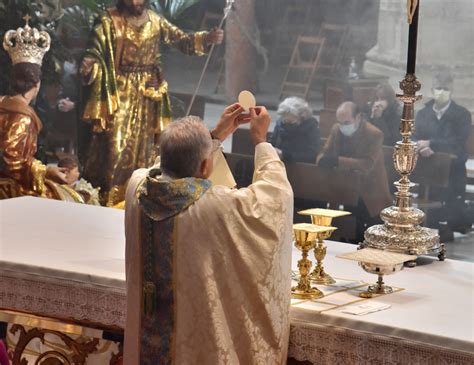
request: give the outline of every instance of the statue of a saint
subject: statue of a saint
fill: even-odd
[[[12,60],[13,66],[10,81],[12,95],[6,96],[0,96],[0,199],[22,196],[35,196],[84,203],[82,197],[67,186],[63,169],[53,166],[46,166],[34,157],[37,149],[37,141],[38,135],[42,128],[41,120],[29,105],[39,92],[41,81],[41,66],[44,54],[50,49],[50,38],[48,33],[29,26],[28,22],[31,17],[25,16],[26,23],[25,27],[9,31],[5,33],[3,45]]]
[[[186,33],[170,23],[162,16],[147,8],[147,0],[119,0],[116,7],[107,10],[100,19],[94,30],[90,46],[87,50],[80,69],[85,85],[85,102],[83,116],[84,121],[90,122],[91,141],[83,151],[84,177],[94,185],[101,187],[102,202],[109,207],[123,201],[126,184],[135,169],[151,165],[157,154],[157,137],[170,121],[170,106],[167,92],[168,86],[162,75],[160,64],[160,44],[170,44],[190,55],[204,55],[212,43],[222,43],[223,31],[216,29],[206,32]]]

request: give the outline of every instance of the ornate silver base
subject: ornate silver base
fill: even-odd
[[[368,247],[413,255],[431,255],[438,254],[439,261],[444,261],[445,257],[445,249],[444,244],[440,243],[440,239],[435,230],[418,225],[423,219],[424,213],[418,209],[411,207],[403,210],[395,206],[385,208],[380,215],[386,224],[372,226],[367,229],[364,235],[365,241],[360,244],[361,248]],[[412,261],[406,264],[409,268],[416,266],[416,261]]]

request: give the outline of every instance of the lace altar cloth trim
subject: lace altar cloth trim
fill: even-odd
[[[94,284],[51,277],[39,276],[29,274],[11,273],[4,271],[0,271],[0,308],[27,312],[54,318],[72,319],[82,321],[89,321],[109,326],[116,326],[123,328],[125,323],[126,309],[126,295],[124,289],[103,286]]]
[[[465,352],[403,340],[399,338],[384,336],[325,325],[310,324],[306,325],[301,322],[293,322],[291,328],[289,350],[288,356],[299,361],[308,361],[317,365],[348,364],[382,364],[386,365],[393,364],[407,364],[416,365],[420,364],[439,365],[444,364],[469,365],[474,364],[474,353]]]
[[[299,361],[309,361],[315,364],[407,364],[450,364],[469,365],[474,363],[474,353],[463,352],[404,340],[399,338],[384,336],[325,325],[309,324],[299,321],[292,321],[290,334],[289,355]],[[5,272],[0,270],[0,308],[23,311],[54,318],[68,318],[94,322],[109,326],[124,327],[126,311],[126,297],[124,289],[50,277]]]

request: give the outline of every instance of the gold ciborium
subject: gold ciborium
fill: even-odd
[[[320,227],[310,224],[302,223],[293,225],[293,229],[295,238],[295,245],[302,253],[302,257],[298,262],[298,267],[300,275],[299,281],[297,285],[291,289],[291,294],[293,298],[302,299],[314,299],[323,297],[323,293],[316,288],[311,286],[309,275],[312,266],[312,262],[308,258],[308,252],[315,247],[316,241],[316,234],[321,231]]]
[[[326,273],[322,264],[323,261],[326,255],[327,248],[324,244],[324,240],[329,238],[337,228],[331,226],[332,220],[334,218],[351,214],[350,212],[326,209],[317,208],[313,209],[309,209],[298,212],[298,214],[311,216],[312,223],[322,228],[324,230],[317,234],[317,242],[314,249],[317,265],[310,275],[310,279],[316,283],[325,285],[332,284],[336,282],[330,275]]]
[[[408,262],[416,259],[416,256],[396,253],[369,248],[365,248],[357,251],[336,256],[336,257],[355,261],[358,261],[360,266],[367,272],[378,275],[378,279],[375,285],[370,285],[366,291],[360,293],[359,296],[365,298],[370,298],[378,294],[388,294],[393,292],[393,288],[385,284],[382,278],[386,275],[390,275],[402,270],[405,262]]]

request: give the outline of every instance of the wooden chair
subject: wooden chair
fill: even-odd
[[[318,36],[321,38],[325,38],[325,46],[321,56],[320,64],[318,70],[331,74],[341,67],[341,63],[343,54],[343,48],[347,40],[348,26],[347,24],[342,24],[322,23]],[[317,76],[321,76],[318,72]]]
[[[282,99],[287,96],[299,96],[305,99],[307,98],[310,91],[312,81],[314,77],[315,73],[319,66],[321,54],[325,44],[325,39],[320,37],[298,36],[289,65],[288,66],[283,81],[279,97]]]
[[[361,187],[361,174],[357,172],[338,169],[333,169],[321,168],[314,164],[302,163],[298,163],[286,164],[288,178],[294,190],[295,197],[307,200],[314,200],[327,202],[332,206],[346,205],[353,206],[357,205],[359,198],[359,194]]]
[[[282,55],[286,56],[284,61],[287,61],[293,45],[299,36],[303,35],[310,27],[309,27],[311,20],[312,0],[289,0],[286,2],[287,6],[283,14],[281,21],[279,21],[275,30],[274,44],[271,53],[271,59],[276,60],[281,59]],[[316,33],[308,33],[312,35]]]
[[[379,84],[387,82],[388,78],[384,76],[372,75],[365,75],[365,78],[354,80],[348,80],[344,78],[338,78],[340,77],[332,78],[330,77],[325,79],[323,91],[324,97],[324,109],[335,110],[344,101],[352,101],[360,107],[364,107],[369,102],[373,100],[376,88]]]
[[[344,170],[320,168],[314,164],[302,163],[292,163],[286,165],[288,179],[293,189],[295,201],[315,202],[324,202],[334,209],[338,209],[341,205],[348,206],[356,206],[359,200],[361,185],[361,174],[357,172]],[[242,165],[253,166],[253,162],[254,156],[240,153],[230,153],[226,155],[227,162],[232,172],[236,175],[241,174],[238,170]],[[350,216],[342,218],[338,221],[339,230],[334,234],[334,239],[341,238],[348,240],[354,239],[355,233],[355,217]],[[295,214],[295,221],[306,219]],[[299,207],[294,207],[297,212]]]

